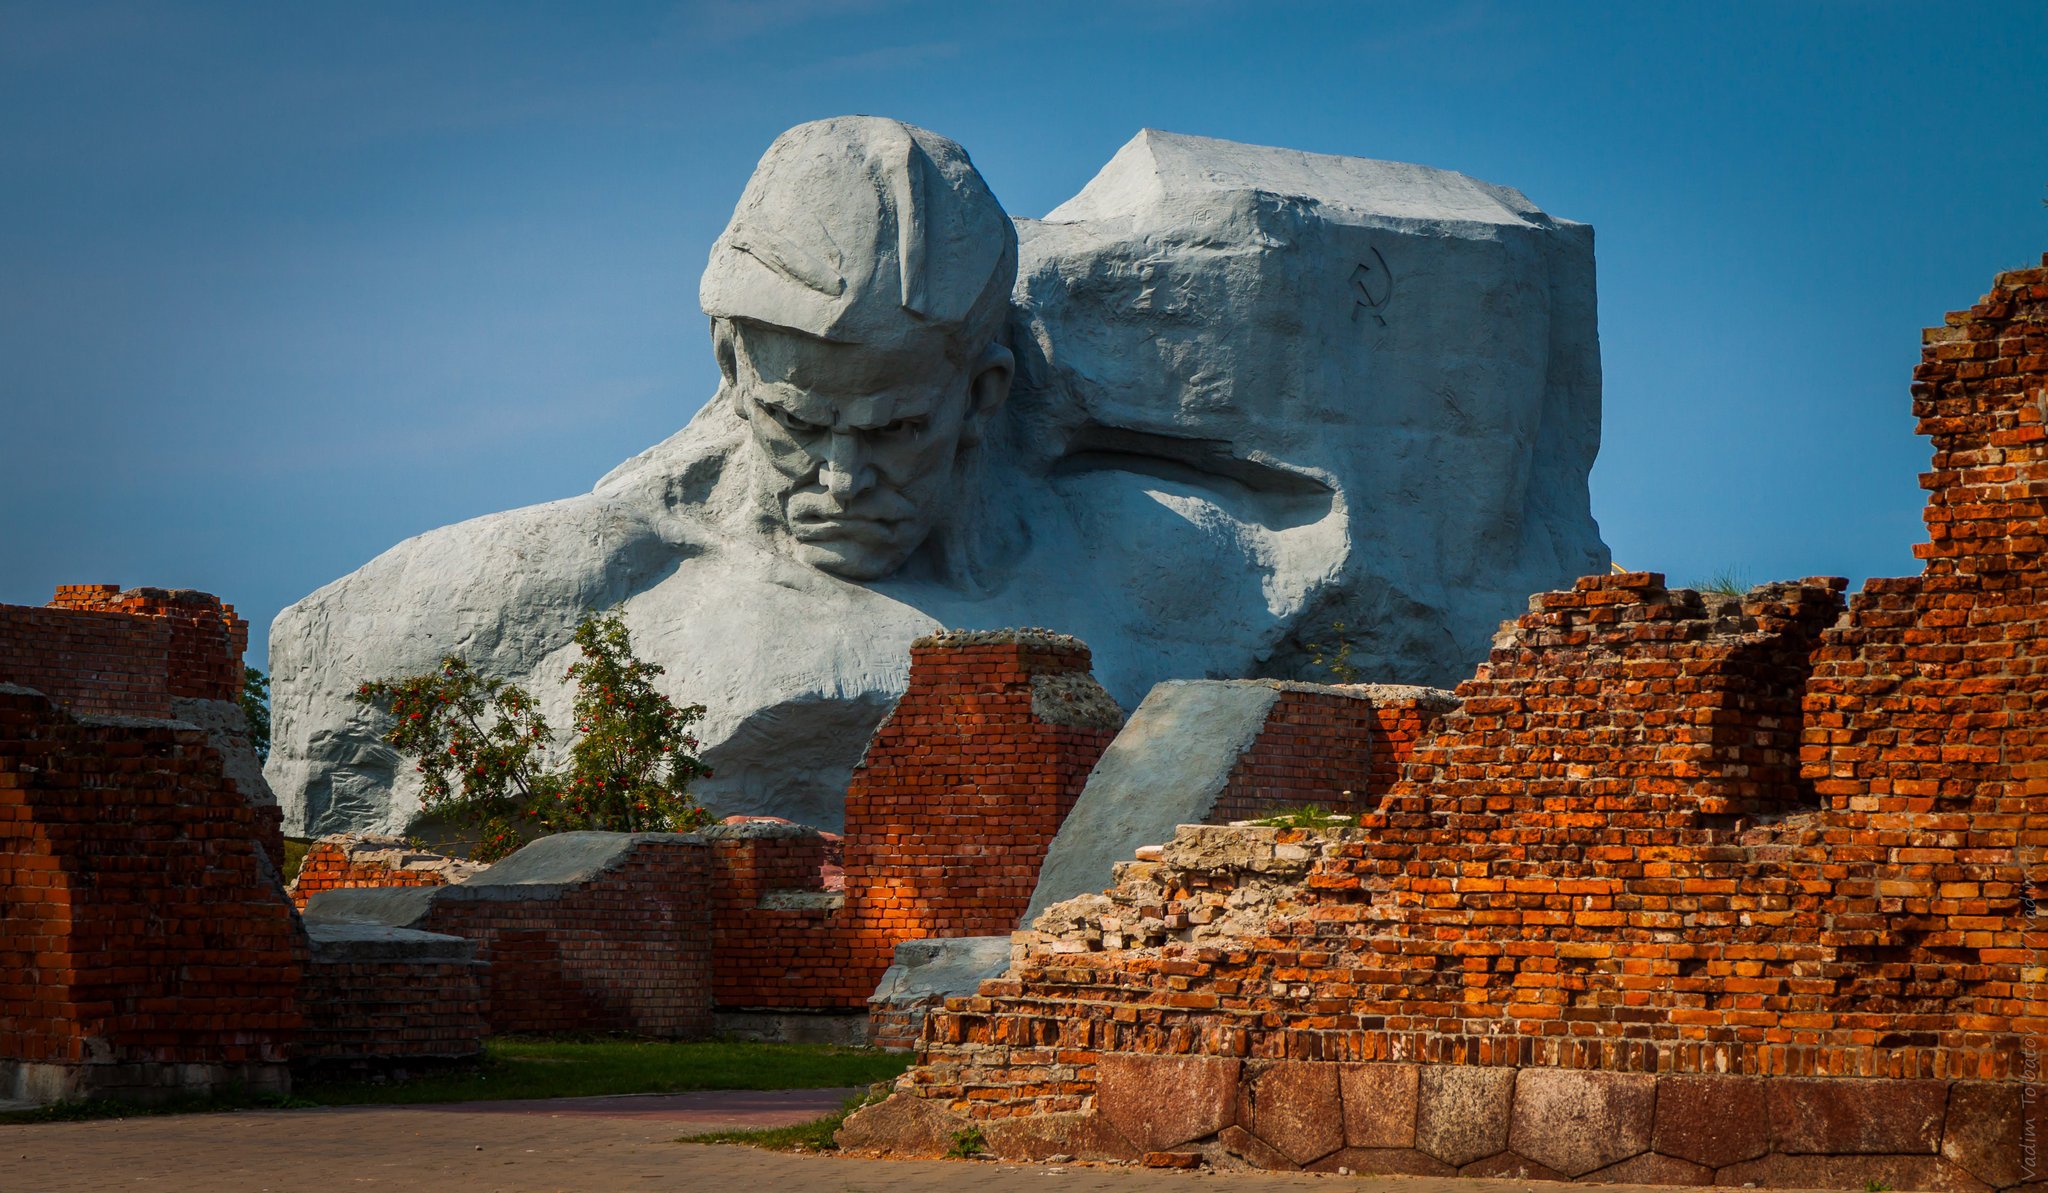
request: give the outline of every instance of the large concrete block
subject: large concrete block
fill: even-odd
[[[769,148],[712,254],[701,291],[723,384],[684,429],[616,468],[586,494],[427,531],[303,598],[273,623],[274,741],[266,772],[294,833],[404,828],[417,808],[417,776],[381,741],[385,721],[350,699],[362,680],[421,673],[449,654],[531,689],[554,726],[570,724],[572,631],[586,609],[619,607],[671,698],[708,707],[696,731],[714,773],[696,787],[720,812],[771,813],[832,829],[864,742],[905,685],[909,642],[944,626],[1052,625],[1090,642],[1099,679],[1124,708],[1170,677],[1319,676],[1311,656],[1343,621],[1359,672],[1386,681],[1447,684],[1463,678],[1528,595],[1607,568],[1586,485],[1599,440],[1600,382],[1592,229],[1545,214],[1520,193],[1444,170],[1142,131],[1076,196],[1040,220],[1009,221],[958,144],[894,120],[845,116],[793,128]],[[869,399],[844,399],[847,376],[928,405],[930,434],[908,436]],[[858,441],[866,469],[826,449]]]

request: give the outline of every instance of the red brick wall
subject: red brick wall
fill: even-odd
[[[480,871],[486,867],[410,848],[402,839],[343,834],[318,839],[309,846],[300,868],[286,892],[302,912],[313,895],[325,890],[362,888],[442,886]]]
[[[123,591],[112,585],[59,586],[50,608],[77,611],[112,612],[160,620],[169,627],[168,668],[170,696],[233,701],[239,697],[243,681],[243,656],[247,648],[248,627],[227,604],[206,593],[189,590],[169,590],[146,587]]]
[[[1283,690],[1261,732],[1234,769],[1208,819],[1211,824],[1262,818],[1312,805],[1330,813],[1356,814],[1373,808],[1392,786],[1398,766],[1440,711],[1413,697],[1381,697],[1377,689],[1357,685],[1354,689]]]
[[[229,606],[206,593],[143,588],[122,592],[110,585],[60,586],[50,607],[0,605],[0,682],[35,688],[69,711],[82,716],[126,715],[160,719],[171,717],[172,698],[238,699],[242,684],[242,658],[249,630]]]
[[[846,807],[846,923],[861,937],[865,961],[848,973],[863,1000],[888,966],[894,944],[906,939],[1003,933],[1012,930],[1027,907],[1046,851],[1122,717],[1048,719],[1048,704],[1033,702],[1047,681],[1087,677],[1091,654],[1076,638],[1026,631],[937,634],[913,644],[908,690],[871,742],[849,788]]]
[[[246,1070],[282,1063],[300,1023],[296,999],[305,953],[290,906],[259,854],[257,814],[222,775],[217,757],[192,730],[81,725],[38,694],[0,693],[0,1060],[92,1065],[106,1080],[89,1079],[86,1088],[109,1088],[176,1079],[169,1065],[217,1065]]]
[[[1418,744],[1429,736],[1435,723],[1446,709],[1423,697],[1374,697],[1374,739],[1366,790],[1370,792],[1374,805],[1386,793],[1391,791]]]
[[[1048,723],[1033,713],[1033,677],[1087,673],[1091,655],[1080,642],[1053,635],[1019,635],[1019,641],[954,644],[941,635],[913,645],[909,688],[871,743],[847,795],[846,868],[850,916],[861,928],[895,941],[919,937],[977,935],[1009,931],[1026,908],[1047,848],[1115,729]]]
[[[823,878],[831,849],[825,833],[794,824],[745,823],[717,826],[703,833],[711,843],[714,989],[717,1006],[728,1008],[826,1009],[858,1006],[874,988],[874,980],[861,981],[872,965],[872,945],[845,923],[843,889],[828,889]]]
[[[121,715],[161,719],[171,717],[171,695],[168,675],[171,632],[168,623],[114,614],[88,613],[0,604],[0,681],[42,691],[61,707],[81,716]]]
[[[842,907],[836,905],[824,878],[834,870],[827,837],[803,826],[727,825],[712,830],[716,996],[722,1008],[863,1009],[901,940],[1009,932],[1029,903],[1039,864],[1122,715],[1088,676],[1090,653],[1077,639],[1033,630],[935,634],[914,644],[908,690],[872,740],[847,796]]]
[[[305,1020],[296,1060],[303,1065],[332,1065],[344,1062],[371,1062],[382,1068],[394,1062],[470,1058],[481,1054],[487,1029],[480,963],[440,955],[408,956],[396,949],[340,948],[315,944],[300,996]]]
[[[2048,713],[2037,693],[2048,660],[2048,265],[2003,273],[1983,300],[1928,330],[1912,388],[1914,414],[1934,448],[1931,471],[1922,474],[1929,539],[1914,550],[1925,563],[1921,577],[1871,581],[1851,602],[1847,620],[1824,637],[1806,699],[1805,771],[1834,813],[1825,822],[1853,832],[1854,858],[1882,871],[1867,905],[1876,923],[1847,947],[1863,968],[1858,997],[1873,1008],[1954,1005],[1981,1008],[1980,1030],[1999,1031],[2008,1023],[2048,1038],[2048,917],[2029,915],[2024,900],[2048,901]]]

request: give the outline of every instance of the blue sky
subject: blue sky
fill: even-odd
[[[1607,414],[1593,506],[1618,561],[1687,582],[1732,568],[1748,579],[1912,574],[1928,448],[1913,434],[1907,389],[1921,329],[1981,295],[1995,270],[2036,262],[2048,245],[2048,4],[1675,4],[1131,2],[1000,4],[817,0],[659,4],[26,4],[0,3],[0,602],[42,604],[58,582],[176,585],[219,592],[255,622],[254,662],[276,610],[405,537],[458,519],[580,492],[614,464],[678,428],[716,385],[695,282],[758,154],[787,125],[847,111],[893,115],[962,142],[1012,213],[1037,216],[1073,193],[1140,127],[1428,164],[1519,187],[1544,209],[1597,227]]]

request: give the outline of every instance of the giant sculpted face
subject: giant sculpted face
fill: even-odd
[[[917,550],[956,499],[962,455],[980,445],[987,423],[1008,395],[1014,361],[999,339],[1016,270],[1015,234],[1008,219],[955,144],[893,121],[849,117],[794,129],[770,147],[712,255],[701,289],[722,377],[722,397],[748,427],[757,505],[801,561],[847,579],[874,580],[893,574]]]

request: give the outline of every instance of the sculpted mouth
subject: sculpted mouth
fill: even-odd
[[[800,540],[809,541],[845,539],[880,542],[894,538],[905,519],[864,516],[857,514],[812,512],[792,515],[790,519],[791,530]]]

